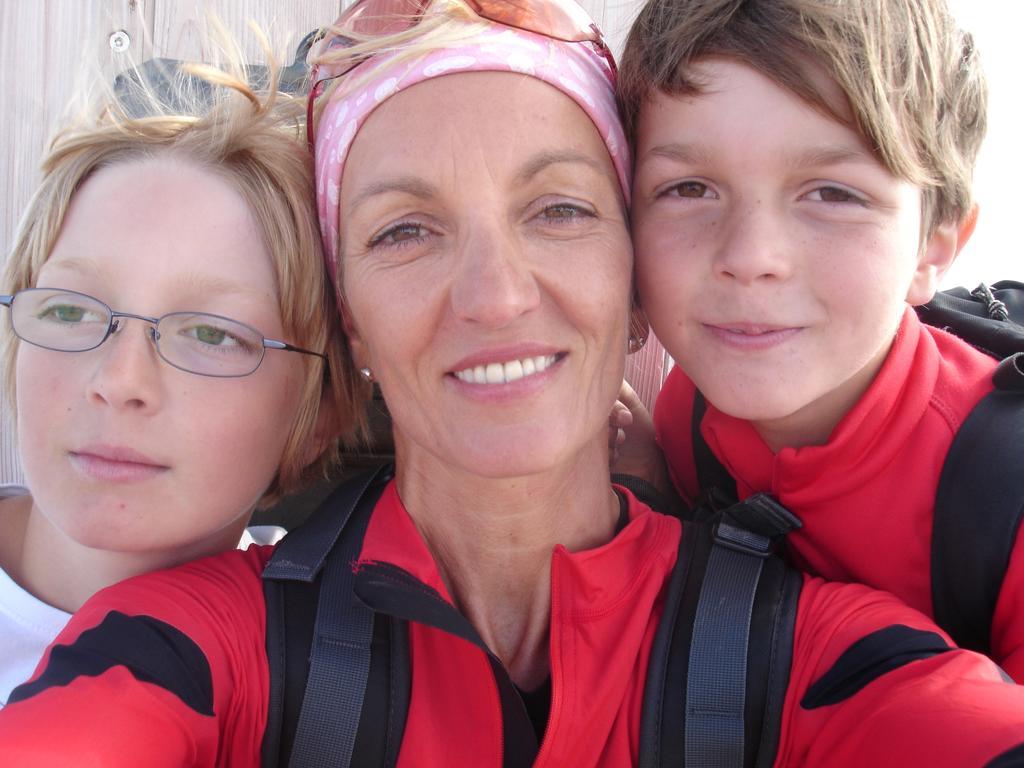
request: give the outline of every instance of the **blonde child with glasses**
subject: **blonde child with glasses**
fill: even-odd
[[[43,164],[42,177],[5,265],[0,303],[5,305],[3,367],[6,393],[14,408],[27,491],[7,487],[0,513],[0,706],[14,685],[26,679],[70,614],[97,590],[131,576],[244,545],[251,511],[278,499],[332,459],[332,437],[355,425],[360,391],[325,282],[301,102],[270,90],[258,92],[246,84],[237,65],[230,72],[200,67],[192,74],[213,86],[212,100],[185,110],[164,108],[150,97],[146,116],[132,116],[110,90],[57,135]],[[190,103],[183,77],[168,104]]]

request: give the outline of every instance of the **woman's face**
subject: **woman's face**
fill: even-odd
[[[622,377],[627,337],[632,254],[618,183],[607,149],[592,122],[571,99],[542,81],[509,73],[465,73],[432,79],[393,96],[370,116],[352,144],[341,185],[341,266],[350,333],[359,365],[370,366],[393,416],[397,454],[404,463],[425,451],[446,467],[488,477],[512,477],[540,472],[577,461],[584,446],[607,443],[606,421]]]
[[[290,354],[268,350],[258,370],[242,378],[213,378],[180,371],[159,358],[144,321],[125,318],[117,332],[95,349],[74,353],[51,351],[21,342],[16,359],[18,431],[26,479],[39,508],[53,526],[82,545],[101,550],[161,554],[164,559],[183,559],[235,546],[250,511],[275,474],[297,410],[302,377]],[[68,289],[94,296],[116,310],[152,316],[189,309],[238,319],[274,339],[284,339],[273,266],[247,204],[220,176],[183,162],[163,159],[116,164],[96,172],[77,192],[51,254],[38,275],[37,286]]]

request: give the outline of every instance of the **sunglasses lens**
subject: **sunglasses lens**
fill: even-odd
[[[610,67],[614,72],[615,65],[600,35],[586,11],[574,0],[465,0],[471,9],[480,17],[497,23],[568,42],[592,41],[607,59]],[[415,26],[433,0],[360,0],[343,13],[334,24],[323,43],[320,53],[336,48],[350,46],[358,40],[396,34]],[[321,81],[338,77],[350,70],[354,65],[348,62],[343,70],[337,66],[321,64],[315,68],[309,109],[320,90],[315,87]],[[308,130],[312,146],[312,121]]]
[[[335,30],[343,35],[349,33],[359,37],[371,37],[384,36],[398,33],[416,24],[425,5],[430,4],[424,0],[366,0],[355,4],[338,19],[334,26]]]
[[[584,9],[573,0],[470,0],[469,4],[479,16],[503,24],[565,41],[576,42],[595,39],[597,35],[594,30],[592,21]]]

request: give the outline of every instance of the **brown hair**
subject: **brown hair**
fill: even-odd
[[[3,268],[3,292],[10,293],[33,286],[53,247],[75,193],[98,170],[116,164],[168,156],[222,176],[241,196],[251,210],[273,263],[284,330],[295,345],[325,353],[326,365],[317,356],[295,356],[304,369],[301,404],[284,449],[277,474],[261,500],[263,507],[337,461],[337,441],[328,441],[321,450],[311,449],[322,408],[332,435],[345,433],[354,440],[363,425],[363,404],[369,392],[357,374],[326,277],[315,205],[312,160],[305,145],[304,100],[276,92],[278,66],[271,65],[267,90],[258,92],[246,82],[243,67],[237,62],[224,69],[198,64],[170,83],[172,94],[156,94],[139,74],[131,92],[116,94],[109,86],[97,85],[101,95],[91,98],[92,106],[65,126],[54,139],[42,164],[42,179],[21,220],[15,242]],[[14,372],[18,341],[10,331],[4,334],[2,359],[5,393],[14,403]]]
[[[832,104],[813,79],[813,67],[821,67],[846,93],[855,126],[891,173],[922,188],[922,232],[930,234],[938,224],[960,221],[972,205],[971,181],[975,159],[986,129],[987,90],[972,37],[957,28],[943,0],[650,0],[640,13],[629,34],[620,68],[619,101],[628,134],[634,141],[639,112],[655,90],[674,96],[700,93],[701,85],[691,74],[690,66],[704,56],[726,56],[752,67],[836,120],[846,123],[846,105]]]

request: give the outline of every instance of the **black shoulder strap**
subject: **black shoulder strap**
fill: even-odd
[[[945,460],[936,494],[932,540],[932,593],[934,618],[960,646],[988,654],[991,650],[991,622],[1024,511],[1024,354],[1019,353],[999,363],[994,380],[998,388],[982,399],[959,428]]]
[[[724,507],[739,500],[735,480],[726,468],[717,458],[704,438],[701,429],[702,422],[707,409],[707,402],[700,390],[695,390],[691,420],[691,443],[697,478],[699,494],[686,518],[696,522],[706,522],[714,517]]]
[[[691,423],[691,436],[693,455],[696,468],[699,489],[703,492],[713,488],[717,489],[723,497],[733,500],[738,499],[735,481],[728,471],[719,461],[703,437],[701,425],[708,406],[706,400],[699,390],[695,390]]]
[[[612,473],[611,478],[613,483],[622,487],[629,491],[641,502],[655,511],[672,517],[684,518],[687,511],[681,499],[674,494],[667,494],[658,489],[654,484],[637,476],[619,473]]]
[[[685,526],[682,547],[667,590],[664,612],[652,647],[641,720],[641,767],[684,766],[755,768],[772,765],[777,751],[783,705],[790,667],[800,577],[772,553],[774,539],[799,526],[799,521],[767,495],[759,494],[724,510],[715,528],[697,524]]]
[[[293,768],[312,766],[349,766],[356,742],[371,663],[371,646],[387,640],[381,633],[385,623],[374,621],[374,613],[354,597],[352,562],[357,559],[372,511],[393,471],[387,464],[339,487],[307,522],[282,541],[264,570],[264,591],[267,604],[267,648],[270,671],[270,701],[262,754],[264,766],[279,766],[286,759]]]

